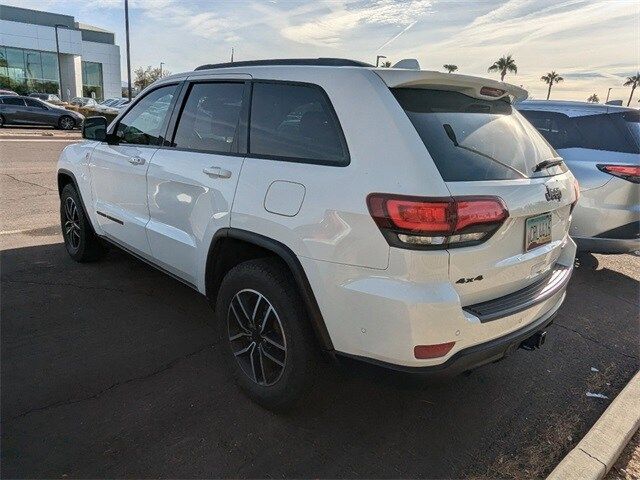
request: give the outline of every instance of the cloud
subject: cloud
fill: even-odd
[[[281,29],[280,33],[284,37],[295,42],[325,47],[335,47],[340,46],[345,35],[361,27],[389,26],[398,27],[406,30],[416,23],[419,18],[428,13],[432,2],[424,0],[378,0],[371,2],[355,2],[336,8],[325,14],[298,24],[289,19],[291,24]]]

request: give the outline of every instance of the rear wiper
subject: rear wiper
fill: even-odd
[[[502,162],[491,156],[487,154],[472,148],[459,144],[454,131],[450,124],[443,124],[444,129],[447,135],[455,146],[462,149],[466,150],[481,156],[497,163],[508,169],[513,171],[523,178],[528,178],[524,174],[515,168]]]
[[[552,157],[552,158],[542,161],[537,164],[536,165],[533,170],[534,172],[538,172],[544,169],[559,165],[563,163],[563,159],[560,157]]]

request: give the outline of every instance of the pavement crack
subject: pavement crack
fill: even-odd
[[[594,338],[589,336],[578,330],[571,328],[556,321],[552,325],[557,326],[574,333],[586,340],[596,344],[625,357],[637,360],[639,359],[639,357],[625,353],[613,347]]]
[[[587,452],[583,449],[579,447],[577,447],[579,450],[589,457],[595,460],[604,466],[606,470],[608,468],[607,465],[597,458]]]
[[[34,186],[50,191],[55,191],[55,189],[48,187],[35,183],[24,180],[19,179],[12,175],[7,173],[2,173],[2,175],[4,175],[18,182]]]
[[[55,402],[39,407],[32,408],[12,417],[11,420],[23,418],[35,412],[40,412],[63,406],[71,405],[95,399],[115,389],[133,382],[142,381],[149,379],[172,368],[179,363],[192,357],[214,346],[216,343],[207,344],[192,352],[186,354],[174,359],[155,370],[147,374],[130,378],[126,380],[117,382],[90,395],[78,398],[74,398]]]

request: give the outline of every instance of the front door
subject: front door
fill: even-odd
[[[92,153],[90,164],[94,205],[100,227],[106,236],[136,253],[149,256],[150,250],[145,228],[149,218],[149,212],[147,204],[146,175],[151,160],[164,139],[170,106],[177,93],[178,85],[168,85],[157,88],[148,93],[141,99],[118,121],[114,131],[114,139],[99,144]]]
[[[230,226],[230,214],[243,159],[238,147],[239,142],[243,135],[238,132],[245,95],[245,85],[243,81],[221,81],[192,83],[188,89],[183,109],[177,121],[175,134],[169,147],[160,150],[153,156],[147,177],[150,220],[147,231],[154,260],[166,269],[191,283],[196,284],[206,261],[198,257],[208,249],[201,247],[209,242],[212,234],[219,229]]]

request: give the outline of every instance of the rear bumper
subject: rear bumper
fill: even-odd
[[[394,371],[419,375],[427,377],[450,377],[499,360],[507,356],[519,348],[521,343],[537,333],[543,331],[551,324],[564,300],[564,293],[555,307],[534,321],[522,328],[501,337],[458,351],[445,362],[437,365],[418,367],[411,367],[389,363],[367,358],[336,352],[336,355],[380,366]]]

